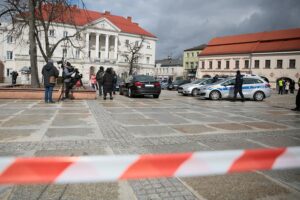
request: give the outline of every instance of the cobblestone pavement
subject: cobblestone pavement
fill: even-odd
[[[262,102],[245,101],[247,102],[212,101],[178,95],[175,91],[163,91],[159,99],[146,98],[132,98],[116,95],[113,101],[100,99],[93,101],[70,101],[53,104],[45,104],[41,101],[0,100],[0,156],[50,156],[57,155],[68,156],[124,154],[165,153],[260,148],[265,147],[300,146],[300,114],[289,110],[294,107],[295,95],[286,95],[280,96],[276,94]],[[173,199],[177,200],[204,199],[300,199],[300,169],[263,172],[259,171],[251,173],[217,176],[186,178],[169,178],[119,182],[63,185],[0,186],[0,199],[14,200],[21,199],[60,199],[64,200],[121,199]]]

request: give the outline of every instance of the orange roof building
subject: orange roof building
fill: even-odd
[[[213,38],[208,44],[206,48],[199,54],[199,65],[197,73],[198,77],[220,75],[225,75],[234,74],[237,69],[245,73],[250,73],[265,76],[274,83],[280,78],[284,77],[288,80],[298,80],[300,77],[300,28],[294,29],[282,30],[254,33]]]

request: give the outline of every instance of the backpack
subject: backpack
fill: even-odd
[[[102,72],[98,71],[96,75],[96,79],[98,82],[102,82],[103,80],[104,72]]]

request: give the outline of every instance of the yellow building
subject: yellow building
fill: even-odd
[[[198,46],[188,49],[184,50],[183,60],[184,72],[184,77],[187,78],[194,78],[196,77],[197,67],[198,69],[199,58],[198,56],[206,46],[205,44],[201,44],[203,45]]]

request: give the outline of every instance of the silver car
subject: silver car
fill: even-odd
[[[243,83],[242,90],[245,98],[250,99],[252,99],[256,101],[261,101],[266,98],[271,96],[271,91],[270,84],[260,77],[255,75],[245,75],[243,79]],[[200,96],[206,98],[212,99],[213,100],[217,100],[227,98],[232,98],[234,97],[234,93],[235,77],[229,77],[229,78],[222,80],[210,85],[203,86],[200,90]]]
[[[183,85],[178,88],[178,93],[182,93],[184,95],[190,95],[194,96],[198,95],[200,88],[204,86],[204,85],[211,84],[215,81],[217,80],[212,78],[203,78],[205,79],[200,79],[188,84]],[[216,79],[218,80],[220,80],[221,79]]]

